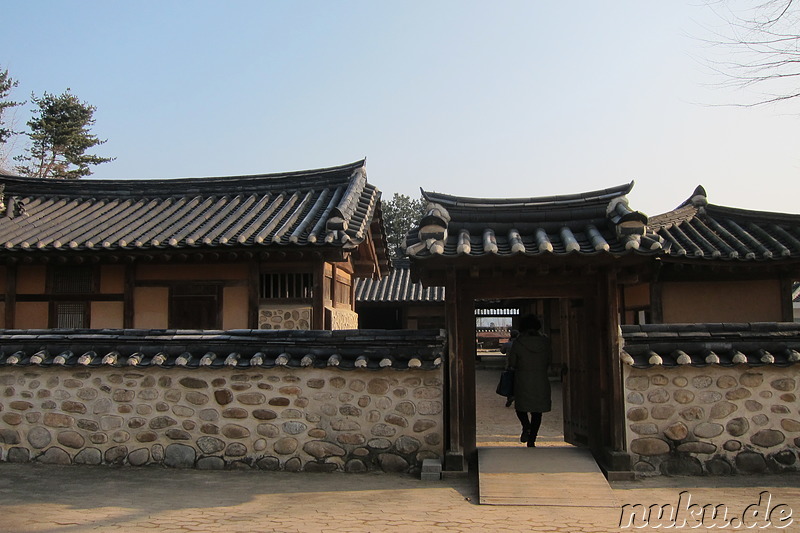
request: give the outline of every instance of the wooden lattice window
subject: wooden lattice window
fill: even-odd
[[[51,293],[56,294],[85,294],[93,292],[94,288],[94,271],[92,267],[78,266],[67,266],[55,268],[51,271]]]
[[[84,328],[88,327],[88,302],[54,302],[53,318],[55,328]]]
[[[260,287],[260,299],[311,299],[313,296],[313,275],[310,273],[262,273]]]

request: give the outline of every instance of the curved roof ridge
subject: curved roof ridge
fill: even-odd
[[[800,214],[763,211],[732,207],[722,206],[714,204],[708,204],[705,209],[707,213],[711,213],[719,215],[732,216],[755,220],[774,222],[791,222],[796,224],[800,224]]]
[[[607,201],[620,196],[628,194],[632,189],[635,181],[625,184],[598,190],[580,193],[534,197],[504,198],[482,198],[458,196],[421,190],[423,196],[426,200],[438,203],[444,207],[495,208],[496,206],[515,207],[558,206],[576,203],[583,204],[595,201]]]
[[[0,183],[6,184],[5,195],[35,196],[42,195],[63,197],[91,195],[95,197],[128,197],[132,196],[151,197],[185,196],[195,194],[201,191],[205,194],[232,194],[265,190],[277,190],[282,186],[295,190],[305,188],[316,188],[349,179],[354,172],[366,166],[366,159],[338,166],[304,170],[273,173],[214,177],[136,179],[92,179],[68,180],[41,178],[32,178],[0,173]]]

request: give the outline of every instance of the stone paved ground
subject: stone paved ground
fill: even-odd
[[[158,468],[66,467],[47,465],[1,463],[0,468],[0,531],[5,533],[162,532],[361,532],[406,531],[410,532],[463,531],[598,532],[619,531],[620,510],[570,507],[524,507],[476,505],[475,483],[463,476],[429,483],[396,474],[317,474],[247,471],[201,471]],[[750,503],[757,503],[761,490],[769,490],[775,503],[789,504],[797,511],[796,522],[783,531],[800,531],[800,476],[794,475],[719,478],[661,478],[613,485],[621,503],[661,504],[677,503],[680,491],[689,490],[694,503],[728,504],[729,512],[738,513]]]

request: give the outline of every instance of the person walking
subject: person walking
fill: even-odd
[[[541,323],[535,315],[526,315],[520,318],[519,334],[510,347],[508,357],[508,366],[514,369],[514,399],[516,414],[522,425],[521,442],[526,443],[528,447],[534,447],[542,419],[542,413],[552,411],[551,392],[548,374],[548,370],[552,357],[552,350],[549,338],[541,333]]]

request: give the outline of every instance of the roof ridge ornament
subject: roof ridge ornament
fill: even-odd
[[[429,250],[432,255],[441,255],[444,251],[444,247],[448,234],[448,224],[451,219],[451,216],[445,207],[438,203],[433,202],[429,202],[426,206],[425,214],[419,223],[418,237],[420,242],[406,248],[406,254],[411,256],[416,255],[420,252],[425,249]]]

